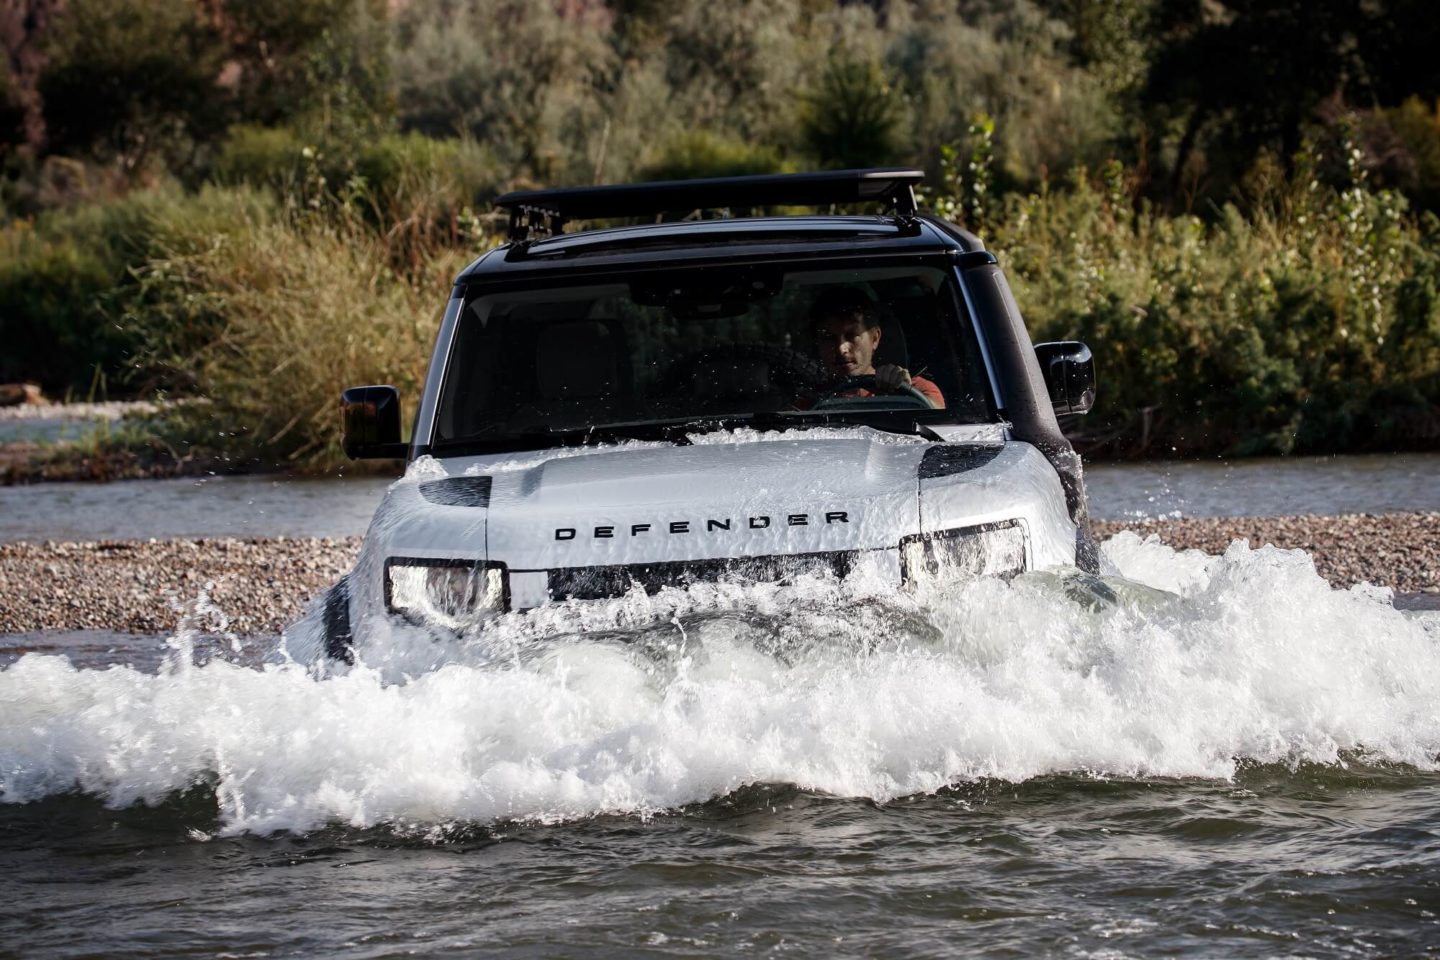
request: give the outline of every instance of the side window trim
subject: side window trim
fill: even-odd
[[[1002,417],[1005,409],[1004,399],[992,357],[992,350],[983,326],[980,322],[965,270],[957,266],[952,268],[952,272],[960,289],[964,303],[966,318],[975,336],[990,386],[990,394],[996,415]]]
[[[462,290],[458,285],[447,303],[441,323],[431,361],[431,368],[427,377],[412,436],[411,459],[428,454],[433,444],[436,427],[436,416],[441,388],[446,381],[454,346],[455,334],[460,314],[465,302]]]

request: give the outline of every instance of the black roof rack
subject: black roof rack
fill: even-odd
[[[717,178],[511,192],[497,198],[496,205],[510,212],[509,238],[518,242],[538,235],[559,234],[567,221],[581,219],[635,217],[708,209],[786,205],[809,206],[862,202],[883,202],[899,216],[911,216],[917,211],[913,187],[923,180],[923,171],[903,168],[884,168]]]

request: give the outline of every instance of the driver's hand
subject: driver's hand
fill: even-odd
[[[895,364],[886,364],[876,368],[875,378],[877,387],[884,391],[894,392],[911,385],[911,376],[908,370]]]

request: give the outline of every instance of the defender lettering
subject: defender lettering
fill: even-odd
[[[734,518],[706,518],[703,532],[710,533],[732,531]],[[746,517],[746,525],[751,530],[763,530],[772,526],[772,519],[768,514]],[[665,525],[670,534],[684,534],[701,531],[697,528],[692,529],[692,521],[670,521]],[[823,513],[823,524],[849,524],[849,511],[828,511]],[[785,521],[788,526],[811,526],[811,514],[805,513],[785,514]],[[592,539],[614,539],[616,526],[612,525],[598,525],[593,528]],[[554,529],[555,541],[569,541],[577,539],[578,528],[563,527]],[[629,526],[631,538],[653,531],[653,523],[636,523]]]

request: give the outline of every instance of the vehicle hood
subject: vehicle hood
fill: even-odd
[[[366,538],[367,581],[377,597],[383,589],[380,561],[397,556],[443,559],[481,558],[506,566],[516,609],[543,604],[556,571],[729,559],[845,553],[860,554],[900,575],[898,547],[906,537],[1014,520],[1028,529],[1032,568],[1072,562],[1075,536],[1057,475],[1039,451],[1029,444],[989,437],[938,442],[854,428],[846,430],[703,435],[692,445],[641,442],[516,454],[417,460],[388,493]]]
[[[859,436],[778,438],[740,442],[704,442],[689,446],[635,444],[572,455],[568,450],[536,462],[475,464],[468,468],[491,477],[487,538],[487,555],[520,569],[536,569],[891,547],[918,523],[918,466],[929,444],[874,432]]]

